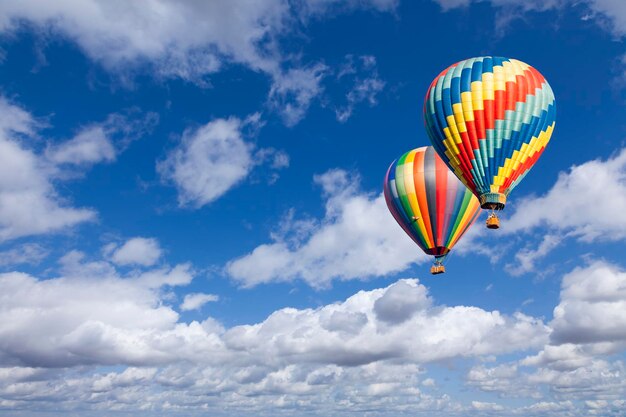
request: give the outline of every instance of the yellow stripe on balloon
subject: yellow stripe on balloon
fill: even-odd
[[[453,108],[454,118],[459,133],[462,133],[467,132],[467,129],[463,115],[463,110],[462,103],[456,103],[451,107]]]
[[[424,217],[420,209],[415,189],[414,164],[416,153],[415,151],[411,151],[406,158],[403,167],[404,173],[405,187],[410,206],[414,216],[417,217],[417,225],[429,246],[430,247],[434,246],[432,241],[429,236],[423,218]]]
[[[466,228],[472,217],[479,205],[478,199],[472,198],[468,204],[468,208],[464,214],[460,223],[455,232],[450,240],[449,248],[455,245],[457,240],[459,239],[462,231],[464,232]]]

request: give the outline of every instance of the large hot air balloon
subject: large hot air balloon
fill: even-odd
[[[439,155],[460,180],[479,198],[482,208],[492,210],[487,220],[488,228],[499,228],[499,221],[493,210],[503,210],[509,193],[525,176],[544,150],[554,130],[556,110],[554,94],[547,81],[537,70],[525,63],[514,59],[488,56],[468,59],[457,63],[444,70],[431,84],[425,98],[424,113],[426,129],[433,145]]]
[[[447,167],[431,146],[415,149],[404,154],[389,167],[384,183],[384,196],[390,212],[398,223],[411,238],[426,254],[436,256],[430,273],[437,274],[445,272],[443,261],[448,253],[464,233],[473,223],[480,213],[480,205],[477,198],[461,183]]]

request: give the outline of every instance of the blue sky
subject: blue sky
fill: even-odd
[[[624,115],[626,84],[626,6],[612,0],[436,0],[406,1],[394,0],[124,1],[43,2],[26,0],[0,2],[0,415],[106,415],[325,416],[527,416],[623,416],[626,409],[626,151]],[[387,166],[404,151],[430,144],[423,128],[422,103],[429,84],[442,69],[459,60],[484,54],[516,58],[535,66],[548,79],[557,99],[557,129],[541,159],[510,196],[499,231],[487,231],[480,220],[450,255],[446,275],[429,275],[429,261],[395,223],[382,198],[382,183]]]

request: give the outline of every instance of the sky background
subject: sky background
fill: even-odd
[[[626,84],[626,6],[621,0],[363,0],[59,1],[0,1],[0,415],[175,415],[246,416],[626,416]],[[386,209],[381,184],[389,163],[408,150],[429,144],[422,118],[423,96],[434,77],[453,62],[480,55],[500,55],[528,62],[546,76],[557,98],[557,123],[551,142],[534,168],[510,195],[498,231],[486,230],[482,216],[449,256],[445,275],[430,276],[430,261],[401,230]]]

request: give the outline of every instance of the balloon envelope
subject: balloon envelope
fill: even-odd
[[[525,63],[514,59],[488,56],[468,59],[457,63],[444,70],[432,83],[426,95],[424,109],[425,125],[433,146],[444,161],[462,182],[478,196],[483,208],[502,209],[511,190],[520,182],[542,153],[551,137],[555,124],[556,107],[554,94],[547,81],[537,70]]]
[[[392,163],[387,172],[384,184],[384,195],[388,208],[400,226],[426,254],[433,255],[438,259],[444,257],[476,219],[481,211],[477,198],[454,176],[431,146],[411,150]]]

